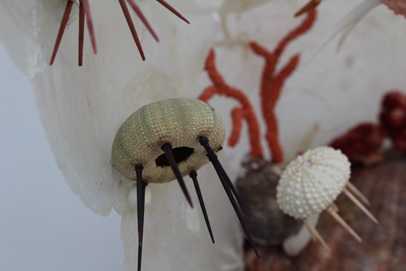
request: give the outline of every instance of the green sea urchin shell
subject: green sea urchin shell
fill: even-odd
[[[209,139],[211,147],[214,151],[220,149],[225,139],[225,129],[221,117],[210,105],[197,99],[175,98],[159,101],[143,106],[128,118],[119,129],[115,137],[112,148],[112,158],[113,166],[127,178],[136,180],[135,165],[143,165],[143,179],[151,183],[162,183],[172,181],[175,177],[160,146],[166,142],[170,142],[182,176],[189,175],[191,171],[196,171],[209,161],[204,148],[199,144],[199,137],[204,136]]]

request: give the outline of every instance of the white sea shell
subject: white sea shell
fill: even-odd
[[[288,164],[281,177],[280,182],[277,188],[277,202],[282,211],[296,218],[306,218],[313,214],[319,213],[334,201],[341,192],[348,181],[350,176],[350,164],[347,157],[338,150],[328,147],[321,147],[307,151]]]
[[[169,164],[165,165],[159,162],[159,157],[164,157],[164,153],[161,149],[161,145],[166,142],[170,142],[176,159],[182,176],[187,176],[192,171],[196,171],[208,162],[207,153],[199,142],[199,136],[208,137],[211,148],[216,151],[221,147],[225,139],[225,130],[223,122],[218,113],[208,104],[196,99],[174,98],[158,101],[144,106],[131,115],[122,125],[115,136],[112,149],[112,158],[113,166],[127,178],[136,180],[135,165],[142,165],[144,169],[142,173],[143,179],[151,183],[160,183],[172,181],[175,177]]]

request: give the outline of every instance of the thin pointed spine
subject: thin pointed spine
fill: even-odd
[[[350,182],[348,181],[346,185],[349,190],[363,202],[368,206],[372,205],[365,195],[363,195],[361,191]]]
[[[119,0],[119,2],[131,32],[135,42],[140,54],[143,61],[145,61],[145,56],[139,39],[134,25],[130,14],[126,5],[125,0]]]
[[[178,181],[185,196],[191,207],[193,209],[193,205],[190,196],[188,192],[184,181],[177,164],[172,151],[172,144],[168,142],[166,142],[161,145],[161,149],[165,152],[166,157],[170,165],[175,176]]]
[[[362,242],[362,240],[360,236],[342,219],[333,209],[331,206],[328,206],[326,209],[333,218],[348,232],[359,242]]]
[[[294,17],[297,17],[317,7],[321,2],[321,0],[312,0],[310,1],[298,11],[294,14]]]
[[[305,218],[303,219],[302,219],[311,236],[317,239],[328,252],[331,253],[331,249],[330,248],[318,232],[309,221]]]
[[[145,26],[149,31],[156,41],[159,42],[159,38],[158,37],[151,26],[148,21],[145,17],[141,10],[138,6],[134,0],[127,0],[129,4],[130,4],[133,9]]]
[[[317,236],[314,234],[314,230],[313,232],[311,227],[310,229],[307,225],[305,225],[309,232],[311,237],[313,238],[311,239],[315,242],[319,241],[318,240]],[[308,223],[307,218],[305,218],[303,219],[302,219],[305,224],[306,224],[305,221],[306,220]]]
[[[363,206],[361,202],[357,200],[355,196],[345,187],[344,187],[343,191],[346,196],[355,204],[371,219],[374,223],[379,224],[378,220]]]
[[[66,27],[73,4],[73,1],[69,0],[67,2],[67,4],[65,10],[58,33],[54,47],[54,48],[50,63],[49,65],[53,65],[58,49]]]
[[[176,10],[170,5],[165,1],[163,0],[157,0],[157,1],[169,10],[174,14],[187,23],[190,24],[190,22],[185,18]]]
[[[84,7],[83,0],[80,0],[79,13],[79,35],[78,54],[78,65],[81,66],[83,65],[83,54],[84,40],[84,36],[85,18],[85,12]]]
[[[142,252],[143,234],[144,215],[145,207],[145,188],[147,184],[142,180],[142,173],[143,167],[141,166],[137,166],[135,167],[137,179],[137,211],[138,233],[138,237],[139,241],[138,250],[138,269],[136,270],[140,271],[141,269]]]
[[[378,5],[383,3],[379,0],[365,0],[355,8],[342,19],[333,29],[321,42],[312,53],[308,60],[307,59],[306,63],[310,62],[317,53],[332,39],[339,33],[344,29],[350,25],[355,21],[359,19],[367,13],[372,9]]]
[[[189,176],[193,181],[195,187],[196,193],[198,197],[199,201],[202,211],[204,217],[209,233],[212,240],[213,244],[215,243],[211,227],[208,216],[206,210],[202,194],[200,188],[197,178],[197,173],[196,171],[192,171]]]
[[[249,231],[246,226],[242,216],[242,214],[235,200],[230,187],[226,181],[225,178],[222,178],[221,165],[218,161],[216,156],[210,146],[209,143],[208,139],[205,137],[200,137],[200,144],[205,148],[208,153],[208,157],[211,162],[213,165],[219,177],[225,191],[231,203],[247,237],[257,257],[260,261],[262,261]]]
[[[221,164],[218,160],[217,156],[211,148],[208,139],[205,137],[200,137],[200,144],[204,147],[207,152],[209,156],[209,160],[213,163],[214,167],[219,169],[218,174],[219,178],[221,179],[223,178],[231,190],[237,200],[239,204],[251,221],[253,220],[252,216],[245,205],[231,181]]]
[[[254,243],[250,233],[246,226],[242,216],[242,214],[231,192],[230,188],[224,178],[220,178],[220,180],[227,195],[233,207],[243,229],[255,253],[258,259],[261,260],[261,258]],[[219,168],[215,167],[216,173],[220,176],[221,174],[218,169]],[[215,165],[212,162],[213,166]]]
[[[88,29],[90,36],[93,49],[94,53],[97,54],[97,50],[95,34],[92,20],[90,6],[88,0],[83,0],[86,17],[86,18]]]

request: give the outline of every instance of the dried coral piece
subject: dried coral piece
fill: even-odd
[[[283,152],[278,137],[278,128],[276,116],[274,110],[282,88],[286,80],[292,73],[296,69],[299,59],[298,55],[293,56],[285,67],[277,72],[275,70],[281,55],[288,44],[299,36],[307,32],[312,26],[316,18],[316,10],[311,10],[305,20],[296,28],[287,34],[278,44],[274,51],[269,52],[254,42],[249,43],[255,53],[264,57],[266,62],[262,76],[261,85],[261,103],[263,115],[268,129],[265,136],[272,155],[272,159],[274,163],[281,163],[283,160]],[[200,99],[207,102],[214,94],[218,94],[237,99],[243,106],[232,109],[233,130],[229,140],[229,145],[234,146],[239,140],[241,129],[241,123],[244,118],[247,122],[249,127],[249,134],[252,157],[262,157],[262,151],[260,146],[259,131],[259,126],[254,113],[248,99],[244,96],[240,90],[228,86],[217,70],[214,63],[214,51],[211,50],[207,59],[205,68],[208,72],[210,78],[214,85],[206,88],[199,98]]]
[[[313,8],[312,10],[308,12],[305,20],[296,28],[287,34],[278,44],[274,50],[270,52],[256,43],[251,41],[250,45],[253,52],[265,58],[265,66],[263,70],[260,89],[262,114],[267,126],[266,139],[272,155],[272,159],[274,163],[281,163],[283,160],[283,154],[278,135],[278,126],[276,117],[274,110],[284,84],[287,78],[291,75],[298,65],[299,59],[299,55],[294,55],[284,67],[279,71],[275,71],[281,55],[288,44],[311,29],[315,21],[317,13]]]
[[[253,157],[262,157],[262,149],[260,145],[260,128],[254,112],[248,98],[243,93],[243,92],[226,84],[224,80],[216,68],[215,63],[215,53],[213,49],[211,49],[207,58],[205,68],[210,78],[214,85],[207,87],[199,97],[200,100],[206,102],[216,94],[236,99],[241,105],[241,107],[237,107],[233,109],[233,131],[229,140],[229,145],[234,146],[238,141],[240,135],[242,118],[243,119],[247,120],[251,151],[250,154]]]
[[[383,161],[384,157],[380,149],[384,140],[387,135],[387,133],[383,126],[370,123],[361,123],[348,131],[343,135],[333,140],[329,145],[335,149],[339,149],[347,156],[351,163],[366,165],[371,165]]]
[[[404,0],[379,0],[384,4],[396,14],[399,15],[403,15],[406,19],[406,1]]]
[[[311,10],[316,8],[321,2],[321,0],[310,0],[309,2],[293,15],[296,17],[297,17]]]
[[[384,96],[382,103],[382,107],[380,115],[380,119],[381,125],[387,129],[390,138],[391,138],[394,145],[397,149],[405,153],[406,153],[406,94],[401,93],[400,91],[391,91]]]

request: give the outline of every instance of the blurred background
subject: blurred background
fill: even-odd
[[[55,162],[38,116],[37,110],[27,77],[16,68],[0,42],[0,228],[0,271],[7,271],[38,270],[45,271],[52,270],[65,271],[120,270],[120,264],[122,257],[122,244],[120,238],[120,218],[114,211],[106,218],[96,215],[83,205],[80,201],[70,190]]]

